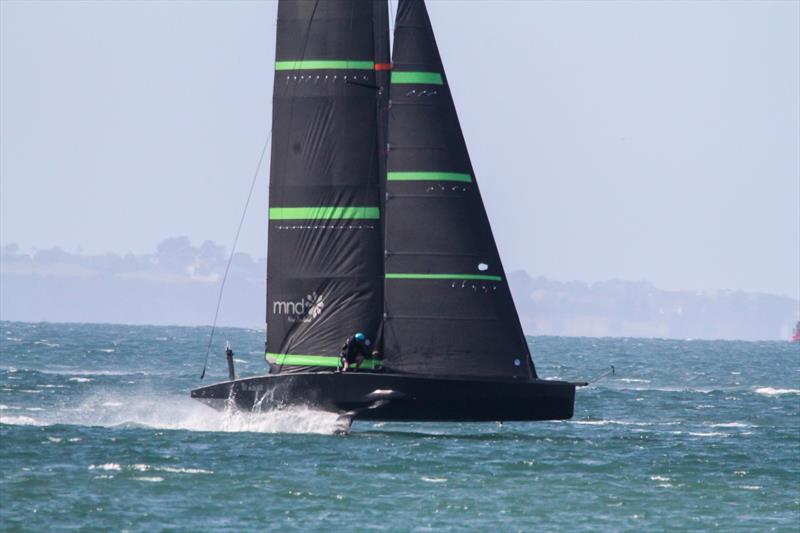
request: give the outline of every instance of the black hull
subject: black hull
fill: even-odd
[[[572,418],[576,384],[558,381],[536,380],[525,381],[464,378],[442,378],[376,373],[299,373],[260,376],[218,383],[192,390],[191,397],[222,410],[233,403],[240,409],[250,411],[268,410],[300,405],[342,414],[348,414],[355,419],[381,421],[526,421],[567,419]]]

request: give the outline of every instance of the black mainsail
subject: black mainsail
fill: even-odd
[[[394,371],[436,375],[535,377],[535,372],[489,224],[424,2],[420,0],[400,0],[395,24],[390,97],[386,219],[385,365]]]
[[[222,410],[231,405],[256,410],[302,405],[338,412],[346,426],[355,418],[371,420],[481,421],[566,419],[572,417],[576,383],[538,379],[515,308],[471,164],[424,1],[399,0],[392,63],[390,59],[387,0],[279,0],[270,187],[267,292],[267,357],[270,374],[221,382],[193,390],[191,396]],[[343,339],[359,330],[373,338],[383,357],[366,361],[356,371],[338,372]]]
[[[296,0],[279,2],[273,106],[273,134],[269,198],[269,244],[267,282],[267,356],[273,372],[305,371],[312,367],[329,369],[338,365],[340,348],[346,336],[358,330],[374,337],[380,329],[383,304],[383,250],[381,218],[382,137],[379,77],[388,70],[388,16],[385,3],[378,0]]]

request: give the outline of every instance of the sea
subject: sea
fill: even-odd
[[[509,531],[800,531],[800,343],[609,338],[529,337],[539,375],[548,378],[591,382],[578,390],[574,418],[569,421],[517,423],[398,423],[355,422],[349,435],[336,435],[336,415],[303,409],[257,414],[215,411],[189,398],[189,389],[198,386],[210,328],[0,322],[0,528],[4,531],[99,530],[130,531],[266,530]],[[264,374],[263,330],[218,329],[204,383],[225,379],[224,341],[232,344],[237,372],[242,376]]]

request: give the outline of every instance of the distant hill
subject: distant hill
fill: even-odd
[[[115,254],[95,256],[69,253],[57,248],[25,254],[15,244],[3,247],[0,254],[0,319],[23,321],[88,322],[168,325],[203,325],[212,322],[220,280],[227,260],[225,248],[208,241],[196,247],[184,236],[161,241],[153,254],[120,256]],[[800,305],[796,300],[774,295],[733,291],[698,292],[661,290],[646,282],[610,281],[588,284],[580,281],[560,282],[518,271],[509,273],[509,281],[525,332],[530,335],[607,336],[760,340],[786,340],[796,320]],[[266,260],[253,258],[245,254],[235,254],[220,314],[220,325],[263,328]]]
[[[784,340],[789,338],[800,308],[797,300],[775,295],[734,291],[668,291],[659,289],[647,282],[607,281],[590,284],[578,281],[563,282],[531,277],[524,271],[509,273],[509,281],[525,332],[536,335],[642,337],[696,339]]]

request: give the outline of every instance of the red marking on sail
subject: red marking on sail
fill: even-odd
[[[387,71],[392,69],[392,64],[390,63],[375,63],[374,70],[377,71]]]

